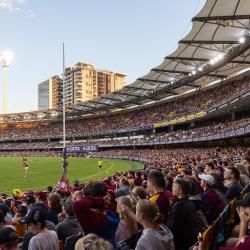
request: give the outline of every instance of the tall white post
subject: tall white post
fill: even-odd
[[[66,131],[65,120],[66,122],[65,117],[65,58],[64,43],[63,44],[63,147],[65,150],[66,144]]]
[[[3,79],[4,83],[3,88],[3,113],[6,114],[7,114],[7,92],[8,76],[8,66],[3,64]]]

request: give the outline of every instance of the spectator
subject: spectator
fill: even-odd
[[[115,196],[118,197],[123,196],[130,195],[131,190],[130,189],[129,183],[127,179],[123,177],[123,179],[122,177],[119,181],[119,187],[115,192]]]
[[[55,193],[50,193],[47,200],[48,202],[49,211],[48,214],[47,219],[52,222],[56,225],[58,224],[58,215],[62,212],[61,205],[61,196],[59,194]]]
[[[186,250],[196,242],[198,233],[198,229],[196,227],[195,223],[196,209],[193,203],[188,198],[190,188],[188,182],[182,179],[178,178],[173,182],[173,194],[177,199],[172,205],[169,216],[169,223],[168,221],[169,228],[173,234],[176,250]]]
[[[96,235],[92,234],[87,234],[89,235],[85,236],[77,241],[75,246],[75,250],[114,250],[113,246],[107,241],[103,240],[105,239],[100,238]]]
[[[136,250],[156,249],[159,250],[170,250],[174,249],[173,236],[170,230],[166,226],[161,224],[163,218],[159,210],[158,206],[154,203],[148,200],[139,200],[136,207],[136,215],[137,219],[143,226],[143,231],[142,235],[136,245]]]
[[[209,162],[205,164],[204,173],[207,174],[216,173],[215,167],[213,163],[211,162]]]
[[[159,171],[157,170],[153,170],[148,176],[147,185],[149,194],[151,195],[149,199],[150,201],[155,202],[158,206],[160,211],[164,217],[164,219],[163,223],[166,225],[167,223],[168,215],[170,208],[170,203],[169,198],[171,197],[171,193],[169,191],[165,190],[165,182],[163,174]]]
[[[250,178],[249,178],[247,169],[246,168],[243,164],[242,164],[239,163],[234,166],[239,170],[240,174],[240,184],[243,186],[241,187],[246,187],[250,182]]]
[[[82,229],[76,218],[73,207],[73,201],[69,200],[68,200],[64,203],[63,208],[63,214],[65,217],[65,219],[57,225],[57,231],[59,240],[61,240],[64,242],[67,237],[77,234],[83,231],[82,230]]]
[[[19,237],[23,237],[25,233],[25,232],[28,228],[28,225],[26,224],[21,224],[20,221],[21,220],[27,215],[28,209],[26,205],[25,205],[22,204],[17,207],[17,212],[14,217],[13,220],[13,225],[15,225],[17,233]]]
[[[134,219],[134,218],[130,216],[130,212],[133,212],[133,205],[129,198],[125,196],[122,196],[117,199],[117,210],[120,216],[120,222],[116,232],[116,238],[118,242],[121,241],[125,240],[131,237],[136,234],[138,230],[137,223]]]
[[[22,220],[23,223],[28,224],[30,225],[30,229],[31,231],[35,236],[32,237],[29,243],[29,245],[28,250],[59,250],[59,243],[57,235],[54,231],[46,229],[46,222],[47,212],[44,208],[40,207],[36,207],[32,210],[31,210],[27,217]]]
[[[108,194],[106,185],[102,182],[96,182],[88,184],[83,191],[89,196],[85,196],[79,200],[74,202],[74,209],[77,217],[81,226],[85,233],[94,233],[103,238],[109,241],[116,247],[117,243],[115,239],[115,235],[117,228],[119,224],[119,218],[115,211],[111,210],[111,203],[109,194]]]
[[[240,194],[242,190],[242,187],[239,182],[240,176],[239,170],[234,167],[227,167],[225,170],[224,174],[225,184],[227,188],[227,192],[226,192],[225,196],[228,201],[232,200],[235,198],[240,198]]]
[[[16,232],[13,228],[7,227],[0,229],[0,250],[18,250],[18,236]]]
[[[250,219],[250,195],[248,192],[242,200],[236,201],[236,203],[237,209],[236,209],[240,219],[240,227],[239,238],[235,240],[235,242],[239,241],[238,242],[235,247],[221,247],[220,250],[245,250],[250,249],[250,237],[248,234],[248,230]]]
[[[204,191],[200,195],[202,199],[205,203],[207,210],[206,216],[209,224],[213,224],[212,223],[219,215],[223,210],[225,206],[225,203],[220,198],[216,191],[212,188],[215,184],[215,180],[213,176],[211,175],[200,174],[199,177],[201,180],[201,187],[202,187]]]

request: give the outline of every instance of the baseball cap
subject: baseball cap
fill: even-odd
[[[212,186],[215,184],[215,178],[211,175],[202,174],[198,175],[199,179],[203,180],[208,183],[211,187]]]
[[[40,207],[36,207],[31,210],[27,217],[25,217],[22,219],[20,221],[21,224],[26,224],[33,223],[35,224],[39,222],[45,222],[46,220],[47,215],[47,211],[42,207],[38,206]]]
[[[18,206],[17,209],[18,213],[19,213],[24,216],[27,214],[28,210],[27,206],[23,204],[22,204]]]
[[[73,183],[79,185],[80,183],[80,182],[77,178],[76,181],[75,179]]]
[[[1,229],[0,230],[0,245],[10,242],[14,240],[17,240],[18,238],[18,236],[16,232],[13,228],[6,226],[8,227],[5,227]]]
[[[250,208],[250,193],[246,193],[243,198],[242,200],[239,200],[235,202],[236,206],[239,206],[237,207],[242,206],[249,206]]]

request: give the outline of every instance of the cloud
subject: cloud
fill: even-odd
[[[16,3],[23,5],[24,5],[28,2],[25,0],[15,0]]]
[[[11,12],[20,10],[20,6],[24,5],[28,2],[25,0],[0,0],[0,10]]]
[[[13,11],[13,4],[12,0],[0,0],[0,9],[11,12]]]

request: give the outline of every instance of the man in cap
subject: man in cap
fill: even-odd
[[[215,184],[215,178],[211,175],[201,174],[198,176],[201,181],[201,186],[204,191],[202,192],[200,196],[201,198],[204,202],[206,206],[207,210],[206,216],[209,224],[211,224],[219,215],[223,210],[225,205],[223,201],[213,187]]]
[[[18,250],[18,236],[16,232],[13,228],[10,227],[0,228],[0,250]]]
[[[20,223],[28,224],[30,230],[35,236],[31,238],[28,249],[31,250],[35,249],[44,250],[59,250],[59,243],[57,235],[55,232],[46,228],[46,222],[47,212],[43,207],[39,206],[38,206],[33,209],[32,209],[28,215],[28,216],[21,220],[20,219]]]

